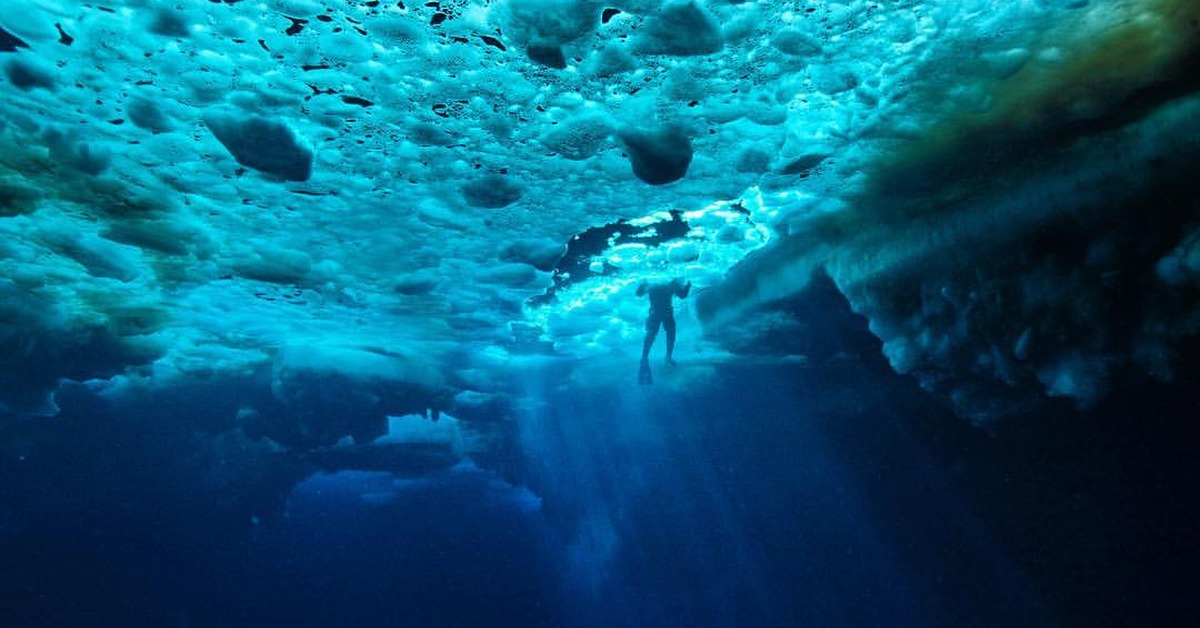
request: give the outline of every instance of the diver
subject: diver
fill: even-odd
[[[647,295],[650,305],[647,319],[639,372],[639,383],[646,384],[652,383],[652,376],[649,365],[649,353],[656,339],[660,326],[666,331],[666,366],[672,366],[676,364],[673,358],[676,332],[672,297],[687,298],[691,288],[691,281],[685,282],[680,278],[674,278],[667,282],[659,282],[651,283],[644,280],[637,287],[637,296]]]

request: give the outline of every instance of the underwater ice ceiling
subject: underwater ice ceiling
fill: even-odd
[[[815,273],[825,273],[871,325],[893,365],[951,399],[965,416],[988,421],[1054,395],[1092,404],[1116,374],[1131,369],[1168,380],[1200,325],[1200,229],[1192,180],[1200,151],[1200,5],[1188,0],[766,2],[505,0],[440,2],[326,1],[95,2],[4,0],[0,25],[0,404],[14,414],[52,414],[59,380],[91,380],[114,395],[220,377],[261,382],[284,414],[307,404],[304,382],[316,377],[343,381],[344,405],[365,417],[440,409],[466,418],[491,414],[520,396],[521,373],[548,363],[637,353],[644,309],[633,288],[644,276],[685,275],[697,285],[687,349],[711,362],[787,354],[787,349],[745,335],[789,320],[774,304],[803,293]],[[586,256],[568,260],[569,244],[590,233]]]

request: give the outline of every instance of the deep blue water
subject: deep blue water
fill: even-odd
[[[511,445],[478,465],[467,463],[423,477],[395,477],[375,472],[299,473],[280,463],[228,472],[196,451],[203,438],[182,414],[173,421],[138,415],[80,396],[57,419],[6,424],[0,576],[7,626],[830,626],[1101,626],[1180,625],[1198,610],[1182,582],[1195,571],[1195,429],[1179,418],[1200,407],[1197,393],[1187,387],[1117,391],[1111,405],[1086,413],[1063,407],[988,430],[971,427],[883,364],[869,359],[812,366],[729,367],[685,391],[665,386],[539,391],[546,404],[511,424]],[[276,512],[257,506],[278,497]],[[285,498],[269,491],[294,485]]]

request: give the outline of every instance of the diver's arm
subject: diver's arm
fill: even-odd
[[[640,297],[646,293],[647,287],[647,282],[644,280],[639,283],[636,291],[636,295]]]
[[[676,287],[676,293],[680,299],[687,298],[690,292],[691,286],[692,285],[690,281],[687,281],[681,288],[677,282]]]

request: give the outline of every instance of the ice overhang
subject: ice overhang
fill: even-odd
[[[632,282],[656,274],[686,274],[698,284],[695,333],[804,288],[812,271],[823,268],[874,324],[899,369],[930,363],[953,371],[962,365],[933,351],[898,349],[956,319],[904,311],[895,304],[929,302],[879,288],[886,282],[949,294],[965,290],[962,276],[936,287],[930,259],[958,271],[974,264],[962,254],[1001,250],[1078,215],[1078,205],[1104,201],[1086,232],[1113,249],[1123,208],[1162,193],[1180,222],[1157,233],[1139,259],[1085,254],[1161,271],[1170,285],[1191,285],[1191,204],[1179,198],[1175,164],[1194,159],[1194,132],[1184,123],[1194,86],[1198,10],[1192,1],[1150,0],[1122,3],[824,2],[799,10],[781,3],[602,3],[547,0],[350,5],[306,0],[171,5],[132,1],[104,5],[12,0],[0,20],[0,242],[3,402],[13,413],[53,412],[46,395],[58,379],[129,378],[164,383],[214,376],[259,377],[279,363],[281,347],[302,346],[375,355],[401,354],[440,375],[452,396],[484,409],[517,392],[506,381],[515,359],[574,359],[635,345],[640,305],[626,295]],[[1174,343],[1187,329],[1154,319],[1172,333],[1090,353],[1084,340],[1013,370],[1000,365],[1016,347],[1045,347],[1057,324],[1031,324],[986,346],[1008,347],[981,367],[1007,387],[1086,398],[1102,378],[1070,366]],[[689,232],[670,242],[615,241],[587,259],[590,277],[558,286],[553,255],[589,228],[663,218],[673,210],[688,221]],[[951,342],[948,355],[984,355]],[[529,306],[553,287],[555,301]]]

